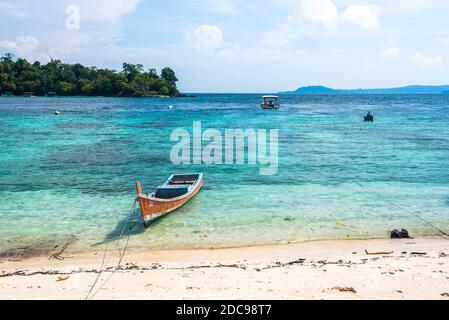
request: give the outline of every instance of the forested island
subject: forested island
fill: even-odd
[[[68,64],[58,60],[52,60],[46,64],[42,64],[38,61],[31,63],[22,58],[15,59],[12,54],[7,54],[0,58],[0,95],[14,95],[21,96],[25,95],[48,96],[96,96],[119,97],[170,97],[183,96],[178,90],[176,84],[178,80],[174,71],[169,68],[164,68],[159,76],[155,69],[144,70],[144,65],[123,63],[123,69],[119,71],[108,69],[101,69],[94,67],[86,67],[80,64]]]

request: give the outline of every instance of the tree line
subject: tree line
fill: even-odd
[[[181,96],[176,85],[178,80],[174,71],[169,68],[164,68],[159,76],[155,69],[144,70],[144,65],[123,63],[123,69],[119,71],[108,69],[101,69],[94,67],[86,67],[80,64],[68,64],[58,60],[52,60],[46,64],[42,64],[38,61],[31,63],[22,58],[15,59],[12,54],[5,54],[0,60],[0,94],[23,95],[29,93],[40,96],[44,95],[79,96],[99,96],[134,97],[156,96],[160,95],[167,96]]]

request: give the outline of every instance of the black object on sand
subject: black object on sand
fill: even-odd
[[[407,230],[403,229],[400,230],[402,231],[397,230],[393,230],[391,233],[391,239],[410,239],[409,232]]]

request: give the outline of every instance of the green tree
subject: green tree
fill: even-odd
[[[170,94],[173,95],[177,94],[178,90],[177,89],[176,83],[178,82],[178,78],[176,76],[175,72],[170,68],[167,67],[163,69],[162,68],[161,77],[167,81],[168,85],[168,89]]]
[[[57,84],[56,89],[57,94],[59,95],[63,95],[67,96],[68,95],[72,95],[74,90],[75,90],[76,86],[75,84],[63,81],[59,81]]]
[[[131,82],[139,75],[143,72],[143,65],[139,64],[133,64],[123,63],[123,71],[124,73],[127,77],[129,82]]]

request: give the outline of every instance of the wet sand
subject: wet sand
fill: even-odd
[[[126,251],[120,268],[116,269],[121,252],[117,250],[107,252],[103,272],[99,273],[103,259],[103,251],[72,255],[59,248],[51,256],[25,257],[4,256],[0,258],[0,299],[85,299],[97,276],[98,280],[90,295],[91,299],[449,299],[449,240],[441,238],[395,239],[321,241],[284,245],[207,250],[155,251]]]

